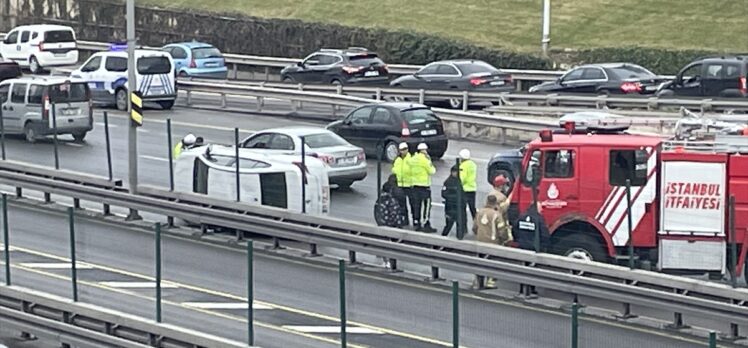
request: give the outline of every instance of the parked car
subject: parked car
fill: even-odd
[[[71,72],[71,77],[81,79],[87,82],[92,91],[93,101],[107,105],[115,105],[118,110],[127,110],[128,106],[127,86],[128,66],[127,52],[122,52],[121,48],[115,47],[111,51],[98,52],[93,55],[79,68]],[[171,57],[168,53],[156,50],[143,50],[137,49],[135,53],[136,59],[136,85],[144,101],[156,102],[164,109],[171,109],[176,101],[177,96],[174,66]]]
[[[368,156],[377,156],[381,153],[384,160],[394,161],[398,154],[398,144],[403,141],[408,144],[411,152],[415,151],[418,144],[422,142],[428,144],[430,156],[435,159],[442,158],[448,147],[448,142],[441,119],[426,105],[403,102],[387,102],[379,104],[373,104],[362,106],[353,110],[343,119],[330,124],[326,127],[351,143],[364,149]]]
[[[57,134],[71,134],[76,141],[82,142],[88,133],[93,127],[93,111],[88,85],[83,81],[71,79],[64,77],[23,77],[0,82],[0,103],[2,109],[4,122],[4,131],[9,134],[23,134],[28,142],[34,142],[41,137],[53,134],[55,124]]]
[[[305,154],[320,159],[329,166],[328,174],[330,183],[346,188],[351,186],[355,181],[363,180],[367,175],[367,168],[364,150],[359,147],[352,145],[347,141],[331,131],[315,127],[283,127],[258,131],[242,141],[240,147],[247,149],[254,149],[266,153],[284,155],[301,155],[302,136],[305,144]]]
[[[411,75],[404,75],[392,81],[390,85],[394,87],[398,87],[433,90],[472,91],[491,92],[509,92],[514,90],[511,75],[502,71],[487,63],[479,60],[444,60],[430,63]],[[446,100],[451,108],[461,108],[463,100],[459,97]],[[425,102],[445,102],[444,98],[427,97]]]
[[[347,84],[386,84],[389,80],[387,65],[375,53],[363,48],[352,47],[347,49],[322,49],[310,55],[297,64],[284,68],[281,72],[282,81],[290,83]]]
[[[162,47],[163,51],[167,52],[171,55],[175,65],[175,71],[179,77],[189,77],[212,78],[225,79],[227,76],[227,70],[223,54],[216,48],[210,44],[193,41],[194,42],[173,43]]]
[[[32,73],[37,74],[49,67],[75,65],[78,61],[77,43],[73,29],[66,26],[42,24],[44,25],[34,25],[20,26],[11,30],[0,44],[0,55],[5,58],[17,62],[20,66],[29,68]]]
[[[734,56],[723,56],[698,59],[688,64],[677,74],[673,80],[663,84],[657,92],[657,96],[682,96],[705,97],[723,97],[727,98],[742,97],[748,97],[748,83],[745,79],[748,75],[748,55],[736,55]]]
[[[571,69],[555,81],[543,83],[530,88],[529,93],[580,93],[585,94],[590,93],[606,95],[613,94],[640,94],[644,95],[653,94],[658,90],[659,85],[668,79],[656,75],[650,71],[638,65],[627,63],[605,63],[603,64],[592,64],[584,65]]]
[[[19,77],[22,75],[22,71],[18,63],[0,57],[0,82],[9,79]]]

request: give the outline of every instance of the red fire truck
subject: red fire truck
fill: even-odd
[[[719,278],[729,270],[731,242],[737,244],[737,275],[744,269],[748,244],[748,136],[711,133],[668,139],[663,137],[634,135],[617,132],[610,134],[579,133],[571,130],[563,134],[541,131],[541,137],[526,146],[518,179],[513,188],[510,219],[515,219],[533,203],[532,186],[536,187],[537,201],[551,233],[550,251],[575,258],[607,262],[627,261],[628,245],[632,241],[636,260],[649,262],[660,270],[681,273],[706,273]],[[629,235],[626,190],[626,179],[630,180],[632,235]],[[731,216],[730,196],[734,199]]]

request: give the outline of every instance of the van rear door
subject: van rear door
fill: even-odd
[[[67,83],[48,85],[46,93],[48,99],[53,108],[50,112],[50,128],[53,126],[52,121],[52,117],[56,117],[57,126],[59,130],[64,130],[67,128],[83,128],[92,126],[92,111],[90,103],[90,93],[87,83],[81,82]]]
[[[64,29],[62,30],[54,30],[45,32],[42,40],[39,45],[39,50],[42,51],[51,52],[55,55],[63,56],[69,52],[77,49],[77,43],[73,31],[68,29]]]
[[[165,99],[176,99],[175,79],[173,65],[170,59],[165,55],[159,55],[143,56],[137,59],[137,72],[139,76],[137,83],[138,89],[144,97],[157,98],[161,97]]]

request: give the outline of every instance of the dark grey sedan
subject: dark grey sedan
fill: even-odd
[[[404,75],[392,81],[391,86],[396,87],[433,90],[474,91],[489,92],[508,92],[514,89],[511,75],[502,71],[487,63],[479,60],[445,60],[428,64],[412,75]],[[462,108],[462,98],[451,98],[446,100],[442,98],[429,98],[427,93],[426,102],[448,103],[451,108]]]

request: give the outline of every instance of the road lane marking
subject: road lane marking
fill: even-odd
[[[289,329],[306,333],[331,334],[337,334],[341,333],[341,326],[314,326],[292,325],[283,325],[283,327]],[[376,334],[381,335],[385,333],[383,332],[367,328],[361,327],[346,327],[346,333],[359,334]]]
[[[84,147],[84,144],[77,143],[73,142],[64,142],[63,145],[67,146],[76,147],[81,148],[79,147]]]
[[[20,263],[22,266],[31,268],[40,269],[71,269],[71,262],[66,263],[60,262],[58,263]],[[85,269],[93,269],[94,267],[90,265],[84,263],[80,263],[76,262],[76,269],[80,270]]]
[[[702,341],[653,329],[638,327],[605,319],[583,316],[580,320],[593,323],[666,338],[694,344],[702,344]],[[489,298],[477,294],[461,293],[459,297],[500,305],[561,317],[568,317],[567,313],[557,310],[548,309],[514,302],[510,299]],[[426,290],[446,294],[452,294],[451,289],[441,288],[395,279],[368,274],[352,270],[348,273],[361,277],[412,288]],[[348,320],[348,324],[382,331],[391,335],[403,337],[447,347],[452,347],[451,343],[352,321]],[[261,301],[254,301],[274,308],[307,316],[339,322],[338,318],[294,308]],[[256,254],[265,258],[333,272],[337,272],[337,267],[331,266],[317,265],[268,254]],[[245,302],[246,298],[228,293],[175,282],[182,288]],[[236,248],[205,243],[205,242],[177,236],[167,236],[169,237],[189,242],[203,246],[209,246],[237,253],[244,253]],[[52,254],[21,247],[10,246],[11,250],[28,253],[69,262],[69,259]],[[144,279],[152,280],[152,277],[113,268],[106,266],[91,264],[100,269]],[[339,343],[338,341],[294,331],[270,324],[262,323],[271,329],[302,335],[307,335],[311,338]],[[213,315],[246,322],[246,319],[191,307],[182,306],[178,303],[168,302],[173,305],[191,309]],[[153,298],[124,291],[120,289],[103,287],[95,282],[90,286],[117,291],[150,300],[155,302]],[[70,278],[53,274],[48,274],[49,276],[68,280]],[[29,271],[43,274],[47,273],[39,270],[25,269]],[[1,260],[0,264],[4,264]]]
[[[103,122],[95,122],[96,125],[102,127],[106,127],[107,125]],[[111,128],[116,128],[120,126],[111,123],[110,122],[108,126],[111,130]]]
[[[229,310],[233,309],[244,310],[248,309],[248,304],[245,302],[182,302],[181,305],[195,308],[206,309],[224,309]],[[258,310],[269,310],[274,308],[270,306],[255,302],[253,305],[253,309]]]
[[[132,289],[145,288],[156,288],[156,282],[139,282],[117,281],[105,281],[99,282],[102,286],[116,288]],[[178,286],[173,284],[169,282],[162,282],[161,287],[164,288],[177,288]]]
[[[169,161],[168,158],[159,157],[146,155],[140,155],[139,157],[143,159],[151,160],[156,161],[163,162],[167,162]]]
[[[208,129],[232,132],[235,130],[231,127],[215,126],[202,124],[198,124],[186,122],[172,120],[172,126],[176,126],[187,127]],[[148,122],[151,123],[166,124],[166,120],[152,119],[148,119]],[[245,129],[239,128],[240,132],[247,133],[253,133],[257,131],[255,130]],[[116,115],[112,115],[112,117],[120,119],[129,120],[129,118],[125,116]]]
[[[320,341],[339,345],[341,341],[325,337],[309,334],[284,328],[280,326],[254,320],[254,325],[260,327],[268,329],[304,337]],[[162,299],[162,304],[178,307],[229,320],[247,323],[247,319],[245,318],[213,311],[191,307],[183,306],[179,303],[174,302]],[[78,284],[89,286],[102,290],[106,290],[138,298],[152,302],[156,300],[151,296],[136,293],[122,289],[107,287],[97,283],[83,280],[78,280]],[[70,278],[66,276],[56,274],[40,270],[24,267],[17,264],[11,264],[13,268],[22,270],[69,282]],[[368,347],[349,343],[348,346],[354,348],[368,348]],[[0,264],[5,264],[1,260]]]
[[[452,347],[451,343],[417,335],[384,328],[348,320],[348,324],[354,326],[358,326],[374,330],[381,331],[387,334],[446,347]],[[339,318],[331,316],[262,301],[255,300],[254,303],[268,306],[274,309],[325,320],[336,322],[340,322]],[[180,287],[180,288],[217,296],[239,301],[247,302],[247,298],[228,293],[199,287],[172,281],[168,282]],[[154,278],[149,276],[101,265],[89,263],[98,269],[145,280],[152,282]],[[18,251],[63,261],[70,261],[66,258],[44,252],[18,247]],[[108,287],[100,282],[99,283],[93,282],[99,287],[115,289],[121,289],[123,288]],[[191,308],[197,310],[202,310],[197,308],[184,306],[176,302],[176,305],[186,308]],[[209,313],[215,313],[208,310],[203,310]],[[292,332],[296,331],[288,330]]]

